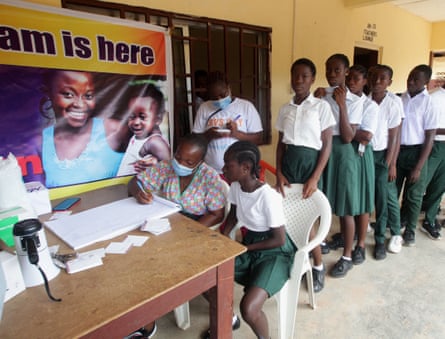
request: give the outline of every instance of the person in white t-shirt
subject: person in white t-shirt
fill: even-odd
[[[430,94],[432,100],[433,108],[438,116],[439,121],[434,142],[434,145],[428,160],[427,185],[426,193],[423,198],[423,209],[425,212],[425,220],[423,221],[424,227],[435,227],[440,238],[440,232],[441,226],[436,217],[445,188],[445,78],[442,85]]]
[[[252,329],[257,338],[270,338],[270,334],[266,315],[262,309],[265,301],[279,291],[287,281],[293,264],[296,247],[286,232],[285,227],[285,219],[281,194],[267,184],[259,180],[259,169],[260,153],[257,146],[247,141],[238,141],[230,146],[224,156],[225,165],[222,170],[227,179],[232,182],[228,197],[231,207],[223,234],[228,235],[235,225],[239,222],[248,230],[243,239],[243,243],[246,247],[247,251],[235,258],[235,281],[244,286],[244,294],[240,303],[240,309],[243,318]]]
[[[197,113],[192,132],[205,135],[209,142],[208,150],[205,159],[206,163],[217,170],[221,174],[224,163],[223,159],[225,151],[233,143],[239,140],[248,141],[258,144],[262,141],[263,130],[260,117],[256,109],[252,103],[246,100],[232,96],[231,88],[224,74],[217,71],[209,73],[208,78],[208,94],[209,100],[201,104]]]

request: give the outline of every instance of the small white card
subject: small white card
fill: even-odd
[[[149,238],[148,236],[142,236],[130,235],[122,242],[124,243],[128,243],[132,245],[133,246],[139,247],[143,245]]]
[[[95,254],[91,254],[83,255],[81,254],[75,259],[66,262],[65,264],[67,273],[71,274],[85,270],[91,268],[102,265],[103,264],[102,259],[101,257]]]
[[[105,252],[108,254],[124,254],[132,247],[132,243],[118,242],[112,242],[106,247]]]

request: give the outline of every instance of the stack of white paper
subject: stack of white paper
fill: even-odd
[[[154,201],[150,204],[145,205],[139,204],[133,197],[120,200],[94,208],[59,219],[45,222],[46,226],[62,239],[75,250],[79,249],[99,241],[107,240],[140,227],[148,218],[161,218],[181,210],[180,206],[162,198],[154,196]]]

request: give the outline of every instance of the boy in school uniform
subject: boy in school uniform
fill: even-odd
[[[433,111],[431,98],[427,91],[426,86],[430,79],[432,74],[431,68],[426,65],[418,65],[412,69],[407,80],[407,91],[403,93],[401,97],[403,105],[405,117],[401,129],[401,143],[399,155],[397,162],[397,176],[396,183],[399,196],[405,183],[400,214],[402,223],[407,225],[403,235],[404,244],[407,246],[415,246],[415,231],[418,218],[420,213],[422,200],[424,192],[425,192],[428,166],[427,161],[432,149],[437,126],[437,114]],[[433,236],[435,232],[435,228],[426,228],[422,225],[421,230]]]
[[[428,160],[427,188],[423,200],[423,205],[425,212],[425,218],[422,225],[423,229],[431,229],[431,234],[429,231],[428,233],[432,239],[440,239],[441,237],[440,230],[441,226],[437,220],[436,217],[445,188],[445,78],[441,86],[430,94],[433,106],[433,110],[438,114],[438,129],[436,130],[436,134],[432,151]]]
[[[378,118],[378,123],[379,127],[376,131],[371,141],[373,148],[375,167],[375,211],[376,221],[374,231],[375,246],[373,254],[376,260],[381,260],[386,257],[385,238],[386,227],[389,226],[391,234],[391,238],[387,248],[390,252],[397,253],[401,251],[403,241],[400,229],[400,219],[399,206],[395,181],[395,177],[390,176],[389,170],[391,166],[395,166],[397,158],[399,144],[398,140],[399,136],[399,130],[403,115],[403,107],[401,98],[386,89],[391,85],[392,81],[393,70],[388,65],[376,65],[370,71],[369,77],[371,92],[368,96],[379,105]]]

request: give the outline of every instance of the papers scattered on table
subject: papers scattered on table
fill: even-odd
[[[67,273],[71,274],[102,265],[103,264],[102,259],[105,255],[105,249],[102,248],[78,254],[77,258],[66,262],[65,264]]]
[[[171,230],[171,227],[168,219],[166,218],[162,218],[164,219],[151,219],[147,220],[145,224],[140,227],[141,231],[144,231],[149,232],[155,235],[159,235],[166,232]]]

